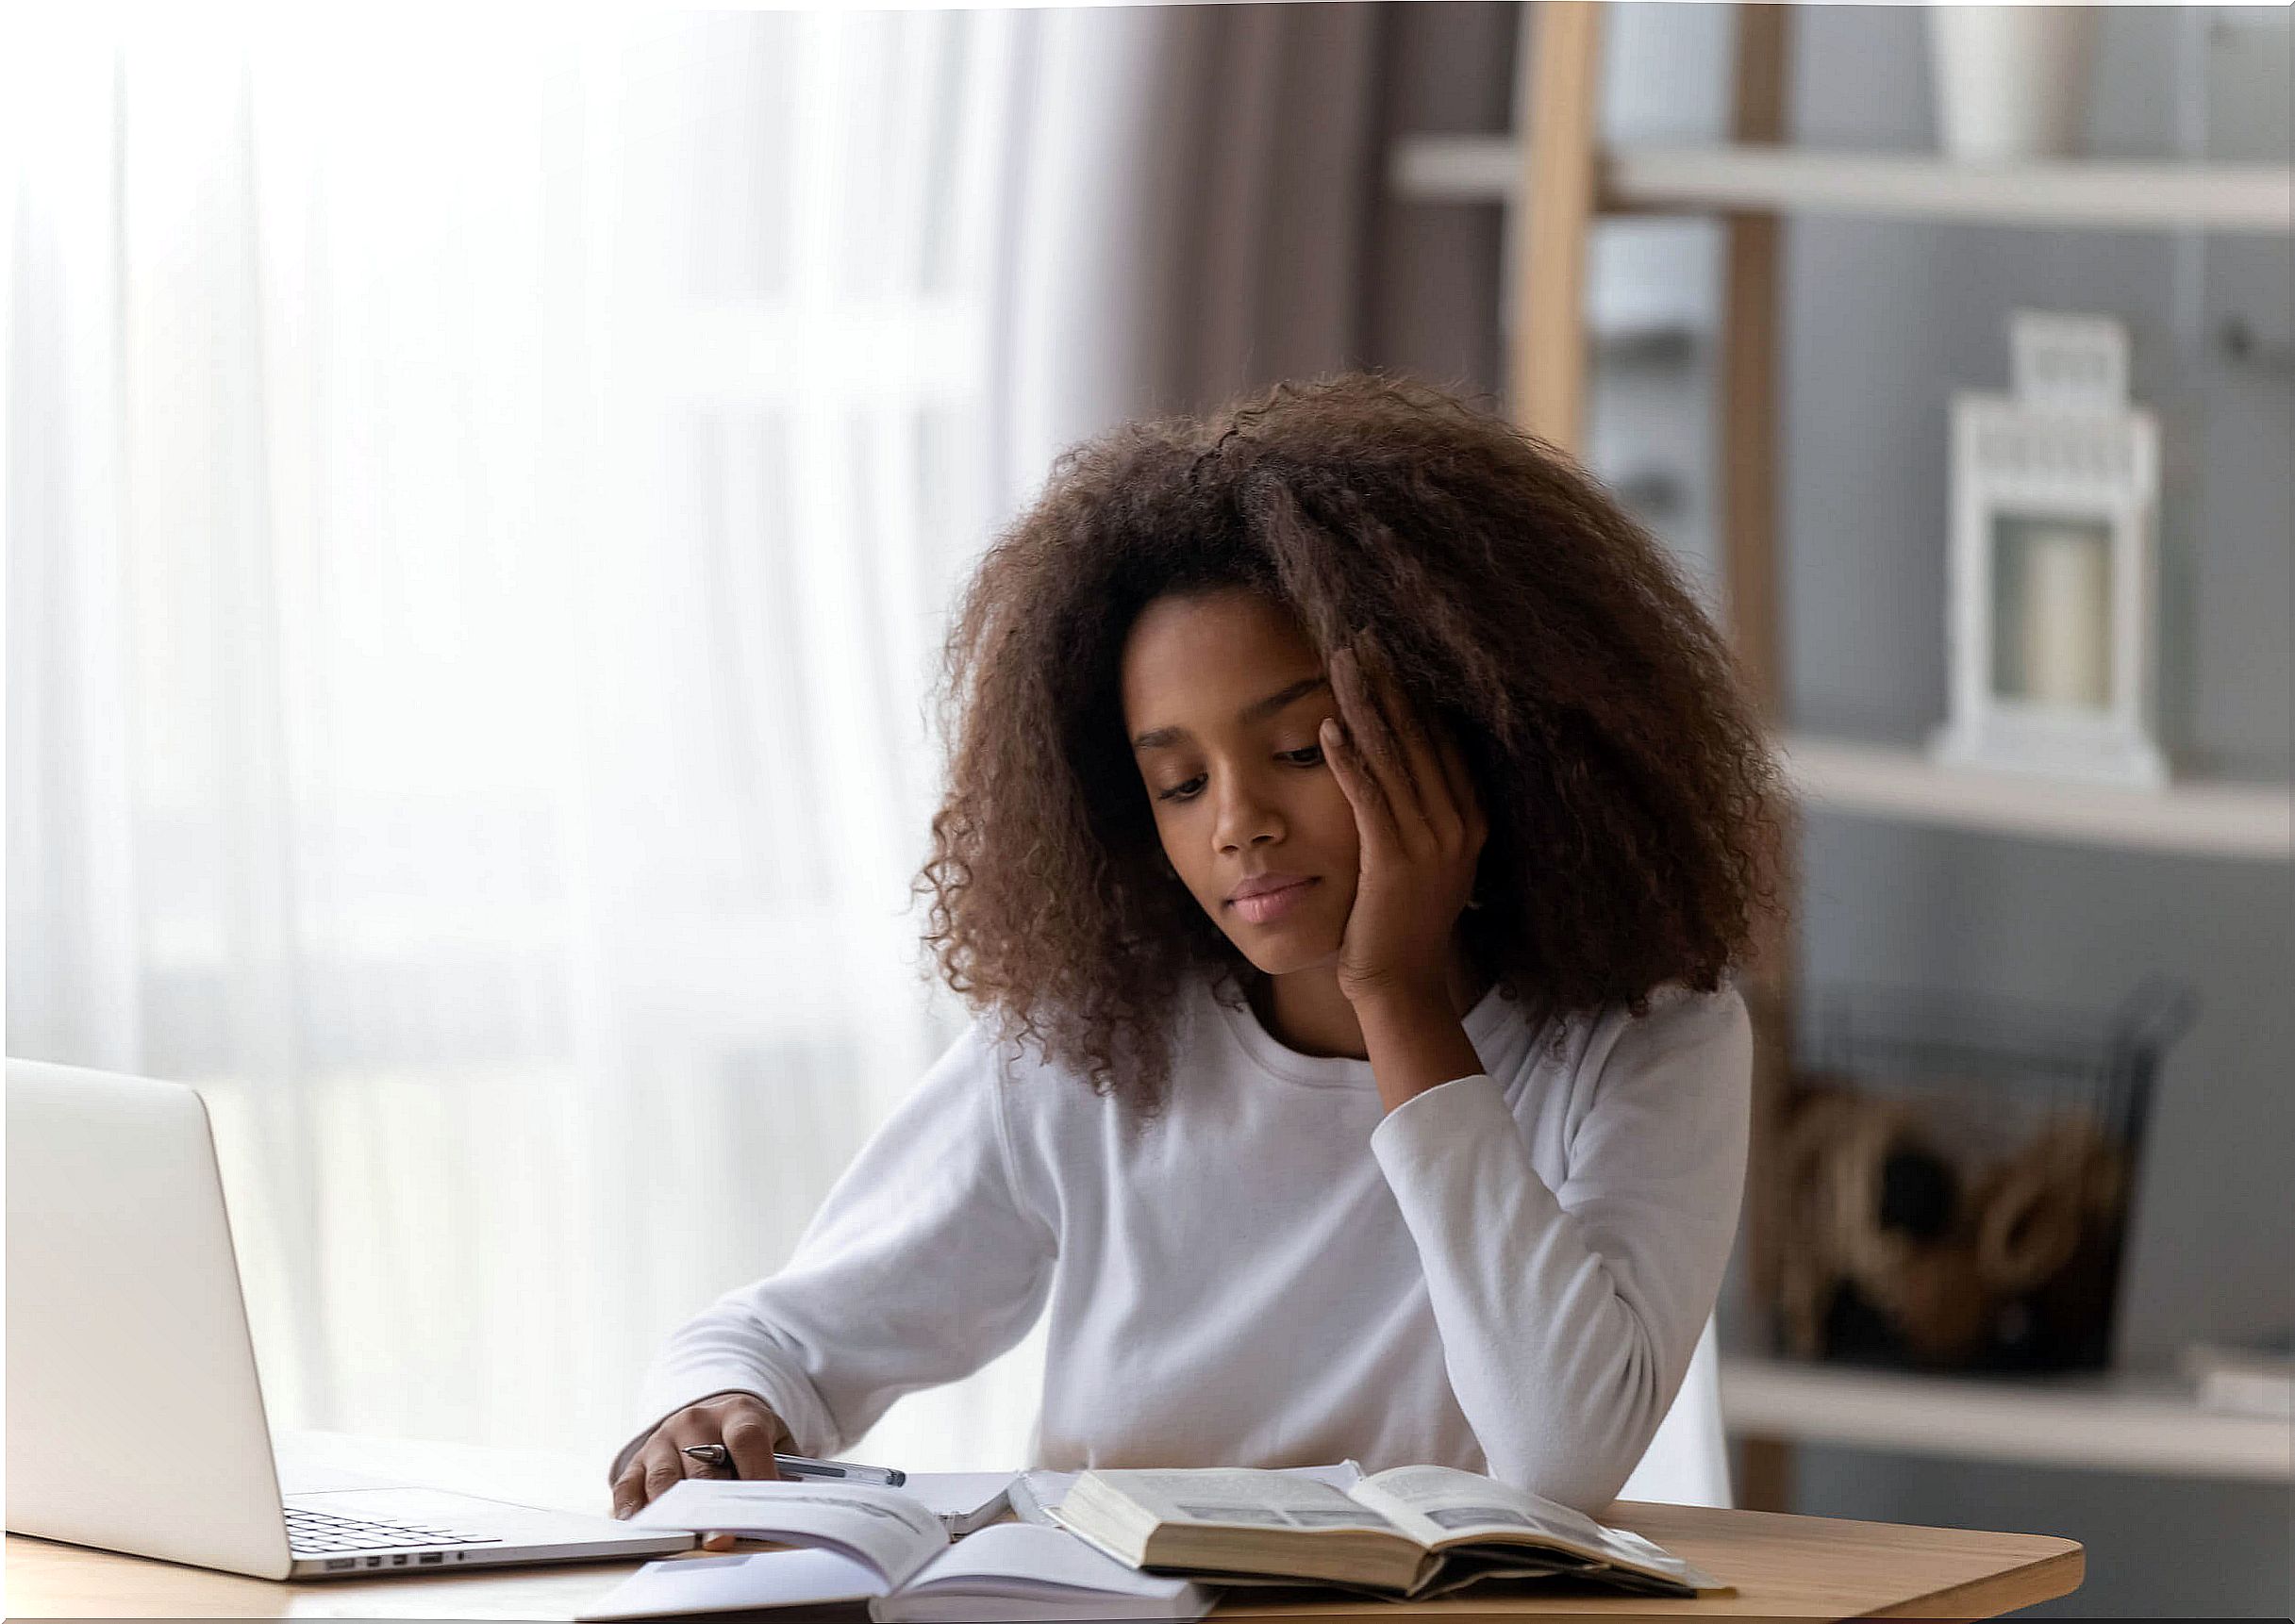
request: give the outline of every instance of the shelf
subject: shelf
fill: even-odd
[[[2092,787],[1939,765],[1913,748],[1869,745],[1805,735],[1787,735],[1776,741],[1786,773],[1810,809],[1978,829],[2087,844],[2207,856],[2286,861],[2295,853],[2295,804],[2286,785],[2183,782],[2160,791]]]
[[[1503,134],[1464,134],[1460,135],[1405,135],[1396,138],[1389,152],[1389,187],[1398,196],[1408,201],[1433,203],[1484,203],[1510,201],[1523,160],[1514,136]]]
[[[2283,235],[2295,230],[2295,165],[2065,160],[1978,166],[1920,154],[1856,154],[1776,145],[1723,145],[1613,149],[1601,158],[1600,207],[1608,211],[1803,212],[2136,231],[2188,228]],[[1512,195],[1522,163],[1514,137],[1502,135],[1404,137],[1395,143],[1389,178],[1399,196],[1425,202],[1505,201]]]
[[[2295,224],[2295,170],[2286,165],[2061,161],[1976,167],[1920,155],[1854,155],[1784,147],[1747,146],[1633,150],[1611,154],[1605,168],[1605,199],[1612,207],[1824,212],[2125,230],[2195,228],[2287,234]]]
[[[1754,1356],[1727,1356],[1720,1367],[1726,1429],[1744,1434],[1994,1462],[2284,1483],[2295,1479],[2290,1426],[2286,1420],[2213,1412],[2197,1407],[2187,1384],[2167,1374],[2005,1378],[1953,1377],[1803,1364]]]

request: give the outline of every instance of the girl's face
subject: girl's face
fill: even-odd
[[[1190,894],[1256,968],[1273,976],[1336,962],[1357,884],[1359,839],[1353,808],[1322,757],[1318,724],[1340,714],[1317,652],[1287,613],[1254,592],[1234,588],[1152,601],[1130,631],[1122,661],[1122,699],[1125,723],[1164,852]],[[1238,887],[1260,878],[1303,883],[1259,901],[1236,899]]]

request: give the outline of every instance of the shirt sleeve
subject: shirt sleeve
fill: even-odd
[[[731,1290],[673,1334],[645,1376],[640,1413],[650,1417],[617,1452],[608,1477],[616,1477],[660,1419],[704,1397],[733,1390],[756,1393],[781,1417],[798,1452],[824,1458],[851,1446],[905,1393],[962,1378],[1018,1342],[1032,1325],[1046,1298],[1056,1243],[1050,1226],[1015,1198],[1000,1091],[1005,1086],[992,1033],[976,1021],[932,1068],[835,1184],[783,1269],[767,1279]]]
[[[1729,985],[1705,995],[1676,986],[1659,990],[1643,1018],[1605,1017],[1588,1046],[1567,1120],[1566,1179],[1555,1191],[1536,1171],[1527,1141],[1492,1078],[1478,1074],[1432,1087],[1388,1113],[1372,1135],[1372,1149],[1397,1201],[1421,1259],[1455,1399],[1482,1446],[1491,1475],[1591,1514],[1609,1504],[1631,1473],[1671,1403],[1718,1295],[1736,1232],[1748,1147],[1752,1049],[1750,1022],[1740,993]]]

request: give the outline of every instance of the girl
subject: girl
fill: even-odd
[[[1658,547],[1575,467],[1507,425],[1433,389],[1357,373],[1291,388],[1214,418],[1130,424],[1062,456],[1041,499],[987,553],[949,639],[944,707],[954,768],[923,875],[940,971],[979,1015],[839,1181],[781,1273],[731,1292],[675,1334],[649,1374],[642,1427],[610,1469],[618,1516],[706,1467],[681,1447],[723,1442],[741,1478],[773,1478],[773,1448],[827,1457],[863,1434],[900,1394],[970,1373],[1052,1314],[1034,1464],[1052,1467],[1439,1463],[1488,1473],[1592,1513],[1616,1496],[1668,1409],[1715,1301],[1737,1223],[1746,1152],[1751,1042],[1735,972],[1774,895],[1784,800],[1726,651]]]

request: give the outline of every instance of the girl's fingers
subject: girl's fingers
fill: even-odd
[[[1375,764],[1395,816],[1398,837],[1413,852],[1427,855],[1455,847],[1464,831],[1448,781],[1428,742],[1426,731],[1404,696],[1383,654],[1372,647],[1368,655],[1369,673],[1351,656],[1348,672],[1362,707],[1375,716],[1384,750]]]
[[[1404,712],[1390,666],[1377,645],[1370,645],[1356,667],[1357,687],[1372,718],[1377,743],[1375,762],[1397,810],[1416,810],[1422,786],[1416,780],[1408,746],[1408,720]]]
[[[1373,645],[1359,653],[1352,646],[1339,652],[1331,661],[1334,693],[1347,721],[1343,743],[1352,747],[1348,761],[1361,792],[1350,799],[1374,798],[1386,829],[1402,850],[1423,855],[1479,850],[1487,837],[1487,819],[1461,750],[1448,730],[1420,716],[1402,693],[1382,653]]]
[[[1439,752],[1436,724],[1408,702],[1389,673],[1384,680],[1387,708],[1394,716],[1402,744],[1402,754],[1418,811],[1438,853],[1455,850],[1464,837],[1465,823],[1461,786],[1451,776],[1449,766]]]
[[[1394,841],[1392,810],[1386,801],[1383,790],[1367,777],[1353,739],[1338,721],[1326,719],[1320,726],[1319,735],[1326,761],[1355,814],[1360,844],[1367,858],[1389,848]]]
[[[1418,816],[1417,801],[1396,730],[1366,671],[1365,663],[1352,647],[1333,656],[1332,667],[1335,693],[1346,721],[1346,737],[1359,779],[1367,781],[1376,792],[1395,837],[1404,838],[1406,820]]]
[[[690,1458],[682,1456],[674,1444],[657,1433],[645,1446],[641,1455],[642,1467],[640,1487],[640,1505],[649,1503],[687,1475],[682,1467]]]
[[[1359,672],[1350,651],[1342,649],[1332,655],[1328,666],[1335,697],[1342,717],[1337,721],[1327,721],[1318,735],[1324,742],[1325,757],[1355,812],[1358,828],[1365,849],[1385,845],[1390,837],[1392,809],[1381,785],[1366,758],[1365,739],[1372,724],[1362,694]]]
[[[773,1446],[777,1438],[777,1425],[760,1406],[750,1406],[733,1412],[723,1427],[723,1439],[740,1479],[773,1481],[781,1476],[775,1463]]]

